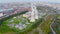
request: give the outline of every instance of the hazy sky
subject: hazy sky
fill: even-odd
[[[60,0],[0,0],[0,3],[4,3],[15,2],[34,2],[35,1],[46,2],[58,3],[60,3]]]

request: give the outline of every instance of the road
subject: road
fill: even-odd
[[[52,25],[57,23],[57,19],[55,17],[54,20],[52,24],[50,26],[51,29],[53,34],[57,34],[55,30],[54,31],[54,26],[52,26]]]

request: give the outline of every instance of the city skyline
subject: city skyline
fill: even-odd
[[[28,0],[30,1],[26,0],[0,0],[0,3],[6,3],[17,2],[39,2],[37,1],[41,2],[45,2],[54,3],[60,3],[60,0]]]

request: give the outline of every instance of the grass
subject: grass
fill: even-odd
[[[58,34],[60,34],[60,18],[58,18],[57,23],[58,23],[55,28],[56,28]],[[59,15],[58,17],[60,17]]]
[[[56,30],[58,34],[60,34],[60,24],[56,26]]]
[[[46,34],[48,34],[51,30],[50,31],[50,26],[53,20],[53,15],[49,15],[45,21],[44,19],[40,27],[42,31]]]
[[[16,18],[12,20],[15,20],[13,22],[16,24],[18,24],[20,21]]]
[[[12,32],[10,31],[12,31],[9,27],[5,25],[1,25],[0,28],[0,33]]]
[[[33,34],[39,34],[39,31],[37,30],[32,33]]]

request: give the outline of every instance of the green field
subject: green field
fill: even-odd
[[[51,31],[50,26],[53,20],[54,16],[53,15],[49,15],[46,20],[43,21],[40,27],[41,29],[44,33],[45,34],[49,34]]]
[[[56,27],[57,34],[60,34],[60,15],[57,15],[57,23],[55,29]]]

